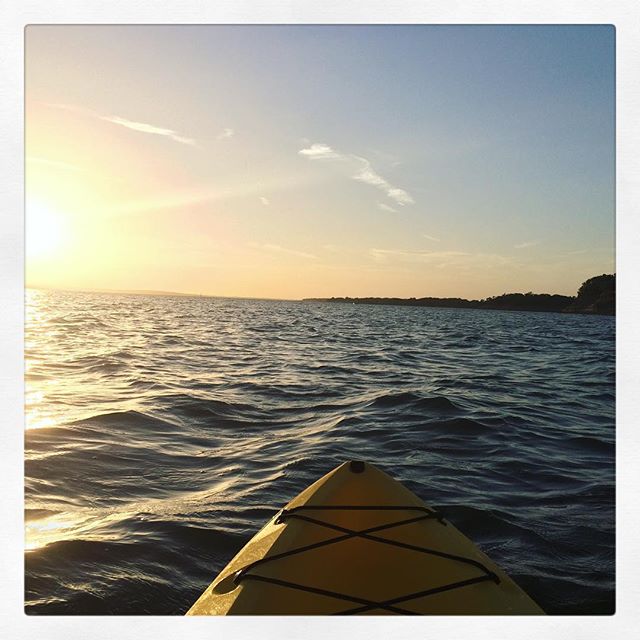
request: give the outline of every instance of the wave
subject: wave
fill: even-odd
[[[605,441],[596,437],[582,436],[576,436],[563,441],[563,446],[574,447],[578,448],[582,450],[606,455],[610,457],[615,454],[615,443]]]
[[[612,552],[615,548],[615,325],[610,318],[420,308],[308,305],[263,301],[47,293],[27,320],[29,408],[35,423],[54,426],[25,432],[25,519],[34,526],[70,522],[74,525],[47,533],[53,544],[27,553],[26,600],[29,614],[183,613],[236,551],[283,504],[340,462],[358,457],[381,467],[435,506],[442,505],[447,517],[511,574],[533,589],[546,610],[568,613],[606,606],[614,601]],[[54,319],[74,319],[70,325],[50,323]]]
[[[437,396],[429,397],[421,396],[411,392],[401,392],[399,393],[386,393],[375,398],[369,405],[374,408],[391,408],[404,406],[408,408],[438,411],[455,411],[459,408],[450,400],[443,396]]]
[[[124,428],[129,429],[152,430],[174,430],[180,426],[176,423],[134,410],[128,410],[126,411],[117,411],[98,414],[71,422],[70,424],[79,426],[96,424],[104,426]]]
[[[24,513],[24,517],[26,522],[38,520],[49,517],[56,514],[61,513],[57,510],[40,508],[25,508]]]
[[[181,394],[165,394],[157,397],[156,401],[168,407],[171,411],[195,418],[203,418],[237,416],[257,413],[258,409],[254,406],[249,404],[216,399],[198,397],[190,394],[183,393]]]
[[[482,435],[495,432],[495,429],[476,420],[465,418],[455,418],[448,420],[425,423],[424,428],[429,431],[439,431],[447,435],[467,436],[478,435]]]

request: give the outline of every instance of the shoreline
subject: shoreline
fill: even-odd
[[[471,300],[455,297],[438,298],[429,296],[420,298],[374,297],[332,297],[328,298],[316,297],[297,299],[233,296],[152,290],[86,289],[59,289],[55,288],[27,286],[24,290],[48,290],[78,293],[164,297],[213,298],[227,299],[346,304],[363,304],[385,306],[404,306],[438,308],[499,310],[545,312],[612,316],[616,315],[616,282],[615,274],[604,274],[590,278],[581,284],[575,296],[543,293],[505,293],[479,300],[475,299]]]
[[[320,298],[304,298],[303,302],[327,302],[337,304],[360,304],[443,308],[525,311],[567,313],[586,315],[595,315],[616,316],[615,292],[616,293],[615,274],[603,274],[588,279],[581,284],[575,296],[543,293],[505,293],[479,300],[471,300],[454,297],[440,298],[436,297],[408,298],[384,297],[366,297],[360,298],[342,297]]]
[[[539,313],[558,313],[568,315],[583,315],[616,316],[615,311],[611,313],[576,309],[544,309],[492,306],[480,305],[430,304],[417,302],[411,302],[411,299],[399,299],[395,302],[393,299],[375,298],[371,299],[359,298],[304,298],[300,302],[311,303],[352,304],[375,306],[388,306],[432,308],[470,310],[497,311],[532,312]]]

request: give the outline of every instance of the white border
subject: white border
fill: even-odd
[[[465,634],[479,640],[501,638],[632,637],[640,622],[640,561],[638,501],[640,481],[640,435],[639,409],[640,369],[634,361],[640,354],[640,299],[635,282],[640,274],[637,244],[640,239],[640,95],[637,85],[640,74],[640,11],[635,0],[457,0],[373,0],[365,3],[354,0],[223,1],[169,0],[159,3],[148,0],[32,0],[26,4],[0,0],[1,85],[0,94],[0,287],[0,396],[4,441],[0,506],[5,517],[0,532],[2,579],[0,583],[0,633],[7,638],[109,639],[134,637],[143,640],[187,635],[194,640],[213,636],[281,638],[286,637],[322,638],[347,635],[353,640],[387,638],[457,638]],[[613,616],[552,616],[543,618],[473,617],[440,617],[420,618],[366,617],[351,619],[290,617],[232,618],[132,617],[26,616],[23,611],[23,361],[23,220],[22,216],[23,152],[23,28],[30,23],[182,24],[187,23],[289,23],[572,24],[614,24],[617,35],[617,257],[618,302],[617,459],[618,466],[617,613]]]

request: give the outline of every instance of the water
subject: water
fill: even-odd
[[[614,610],[615,477],[614,462],[615,320],[609,317],[497,311],[416,308],[252,300],[51,292],[27,291],[27,428],[25,440],[26,610],[29,614],[183,614],[220,570],[273,513],[306,486],[344,460],[358,458],[379,465],[448,517],[552,614],[607,614]]]

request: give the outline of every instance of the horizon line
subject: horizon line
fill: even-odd
[[[144,289],[124,289],[102,288],[82,287],[78,288],[31,285],[25,285],[24,290],[35,290],[86,293],[104,293],[130,295],[197,297],[232,299],[257,300],[290,301],[345,299],[398,299],[403,300],[433,298],[440,299],[482,300],[503,295],[522,294],[526,293],[513,291],[480,298],[469,299],[458,296],[432,296],[428,295],[403,297],[393,296],[312,296],[297,298],[285,298],[258,296],[223,295],[217,294]],[[542,292],[544,293],[526,292],[536,295],[559,295],[567,297],[575,297],[582,283],[577,286],[575,296],[565,296],[565,294]],[[610,274],[604,273],[598,275],[616,275],[615,271]],[[590,276],[587,280],[597,276]]]

